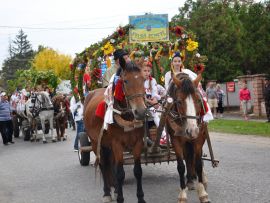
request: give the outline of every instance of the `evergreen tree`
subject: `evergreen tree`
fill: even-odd
[[[8,52],[9,50],[9,57],[3,61],[2,70],[1,72],[5,81],[10,80],[15,78],[15,74],[16,70],[25,70],[30,68],[31,66],[31,60],[33,59],[34,53],[31,46],[30,42],[27,40],[27,36],[21,29],[13,42],[9,44]]]

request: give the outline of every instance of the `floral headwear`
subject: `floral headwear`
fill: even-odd
[[[172,61],[175,57],[177,57],[181,58],[181,61],[183,61],[183,57],[182,57],[180,52],[175,52],[172,57]]]

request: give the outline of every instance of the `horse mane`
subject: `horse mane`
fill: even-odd
[[[126,65],[124,69],[124,71],[129,72],[140,72],[141,71],[139,67],[134,63],[133,62],[129,62],[127,63],[126,64]]]
[[[42,100],[42,101],[45,107],[48,107],[52,106],[52,103],[48,95],[43,92],[40,93]]]
[[[172,80],[171,81],[168,90],[169,95],[171,95],[171,96],[175,93],[176,89],[180,90],[183,94],[187,95],[192,94],[194,94],[196,90],[194,85],[192,81],[189,77],[188,74],[182,73],[178,73],[176,76],[177,79],[181,80],[181,86],[179,87],[174,84]]]

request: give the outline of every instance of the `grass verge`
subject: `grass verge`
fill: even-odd
[[[261,136],[270,137],[270,123],[261,122],[253,121],[233,120],[228,120],[218,119],[216,120],[210,121],[209,125],[208,126],[210,131],[216,132],[229,133],[235,134],[252,135],[257,135]]]

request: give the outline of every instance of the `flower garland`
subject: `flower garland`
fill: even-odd
[[[101,77],[102,79],[101,66],[103,60],[109,69],[111,65],[110,57],[116,49],[126,49],[130,54],[130,58],[135,61],[139,62],[141,58],[146,57],[151,61],[152,65],[153,76],[160,84],[164,84],[164,76],[167,71],[170,70],[170,60],[176,51],[180,52],[182,60],[185,66],[197,72],[201,70],[207,60],[207,56],[201,56],[198,52],[199,45],[194,34],[191,32],[185,30],[185,28],[179,25],[169,26],[171,42],[161,43],[128,44],[128,38],[130,25],[125,25],[127,26],[117,28],[115,32],[100,42],[93,44],[82,52],[83,53],[78,54],[74,61],[73,65],[71,69],[72,88],[76,87],[75,77],[76,73],[79,74],[78,79],[78,91],[81,92],[82,88],[81,86],[84,70],[87,63],[90,67],[91,81],[90,91],[91,90],[101,87]],[[76,67],[79,67],[79,71],[76,71]],[[78,64],[84,64],[83,67]]]

